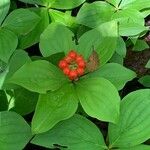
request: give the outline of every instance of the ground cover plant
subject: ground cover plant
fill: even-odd
[[[0,150],[49,150],[47,149],[63,150],[150,150],[150,50],[149,46],[150,42],[150,35],[149,31],[150,23],[150,0],[68,0],[1,0],[0,3]]]

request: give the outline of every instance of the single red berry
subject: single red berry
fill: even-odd
[[[71,63],[72,59],[73,60],[70,56],[66,56],[64,59],[67,63]]]
[[[72,50],[72,51],[69,52],[68,55],[70,57],[73,59],[75,59],[77,55],[77,53],[76,52]]]
[[[77,78],[78,74],[76,70],[71,70],[69,74],[70,75],[68,75],[70,80],[73,80]]]
[[[77,71],[78,75],[80,76],[84,74],[84,69],[82,68],[78,68]]]
[[[76,62],[84,61],[83,57],[80,55],[79,54],[76,58]]]
[[[71,70],[67,67],[63,69],[63,73],[66,75],[69,75],[70,71]]]
[[[61,60],[59,63],[59,67],[62,69],[63,69],[68,66],[67,62],[65,60]]]
[[[83,61],[78,61],[77,63],[79,68],[85,68],[86,65],[84,61],[82,60]]]

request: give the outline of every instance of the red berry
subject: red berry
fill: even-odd
[[[67,62],[65,60],[61,60],[59,63],[59,67],[62,69],[63,69],[68,66]]]
[[[69,75],[70,71],[71,70],[67,67],[63,69],[63,73],[66,75]]]
[[[85,68],[86,65],[84,61],[83,60],[78,62],[77,63],[79,68]]]
[[[73,59],[69,56],[67,56],[63,59],[68,63],[70,63],[72,60]]]
[[[84,61],[83,57],[80,55],[79,54],[76,58],[76,62]]]
[[[69,76],[70,80],[73,80],[77,78],[78,74],[76,70],[71,70],[68,76]]]
[[[82,68],[78,68],[77,71],[78,75],[80,76],[84,74],[84,69]]]
[[[72,50],[72,51],[69,52],[68,55],[70,57],[73,59],[75,59],[77,55],[77,53],[76,52]]]

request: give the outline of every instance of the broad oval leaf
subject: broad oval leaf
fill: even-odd
[[[14,111],[21,115],[26,115],[34,111],[35,109],[36,104],[38,99],[39,94],[37,93],[31,92],[23,88],[17,88],[19,89],[15,89],[14,92],[14,96],[12,97],[13,105],[11,109],[9,110]]]
[[[143,4],[143,0],[125,0],[121,1],[121,2],[119,6],[119,9],[124,9],[128,8],[126,9],[133,8],[138,10],[147,9],[145,8],[150,8],[150,1],[148,0],[144,0],[144,2]]]
[[[17,47],[18,41],[18,39],[16,35],[12,32],[6,29],[2,28],[0,28],[0,59],[5,62],[7,63],[10,57],[13,53]]]
[[[81,8],[77,16],[77,21],[78,23],[89,27],[94,28],[98,26],[103,23],[107,22],[111,20],[111,16],[114,12],[115,10],[112,6],[105,2],[100,1],[98,2],[94,2],[90,4],[85,3]]]
[[[40,38],[40,36],[45,29],[49,24],[49,19],[48,10],[45,8],[31,8],[30,10],[32,11],[41,17],[41,20],[39,22],[32,31],[25,35],[22,35],[19,39],[19,48],[25,49],[39,42]]]
[[[120,102],[120,98],[117,90],[109,81],[103,78],[83,78],[77,83],[76,88],[77,94],[81,104],[85,112],[90,116],[96,118],[100,120],[105,121],[116,123],[119,117]]]
[[[28,33],[34,29],[34,28],[40,20],[40,17],[33,12],[27,9],[25,9],[19,8],[21,9],[17,9],[11,12],[7,17],[2,25],[2,26],[7,28],[20,35],[23,34],[23,35]]]
[[[51,56],[49,55],[55,54],[61,52],[67,52],[75,47],[75,42],[73,40],[74,35],[73,32],[68,29],[68,28],[61,24],[57,23],[53,23],[49,25],[45,30],[41,36],[40,41],[40,50],[43,56],[46,57]]]
[[[150,127],[149,129],[150,123],[150,108],[149,110],[150,102],[150,89],[146,89],[144,90],[138,90],[129,94],[123,98],[122,102],[121,103],[121,109],[120,118],[117,124],[110,124],[109,127],[109,134],[110,148],[115,147],[128,147],[135,146],[142,143],[150,138]]]
[[[77,49],[86,59],[89,58],[89,57],[93,51],[96,51],[99,56],[100,62],[101,67],[103,65],[111,58],[115,51],[117,43],[118,37],[118,27],[117,22],[113,21],[112,21],[110,22],[109,22],[102,24],[96,28],[89,31],[83,34],[80,38],[78,42],[79,42],[79,45],[77,45]],[[109,25],[109,29],[108,27]]]
[[[49,148],[56,148],[58,144],[59,145],[58,148],[64,148],[72,150],[102,150],[107,149],[106,145],[105,145],[103,137],[99,129],[91,122],[82,116],[76,115],[71,118],[67,120],[61,122],[57,124],[54,128],[47,132],[42,134],[36,135],[32,142],[34,144],[42,146]]]
[[[70,118],[75,113],[77,109],[78,103],[77,97],[72,84],[64,84],[61,88],[57,90],[52,92],[48,92],[48,93],[44,95],[45,94],[40,95],[35,112],[32,122],[32,129],[33,133],[40,133],[48,131],[50,129],[59,122],[66,119]]]
[[[39,61],[29,62],[25,64],[13,74],[13,76],[8,80],[6,81],[9,83],[13,83],[21,86],[31,91],[41,93],[46,93],[46,91],[51,90],[55,90],[57,89],[66,82],[69,80],[63,75],[62,71],[58,69],[58,68],[47,61],[43,60],[37,60]]]
[[[1,150],[20,150],[24,148],[27,143],[28,143],[32,136],[31,133],[30,127],[25,121],[22,117],[14,112],[10,112],[4,111],[5,112],[0,112],[0,146]]]
[[[95,77],[101,77],[105,78],[111,82],[112,82],[115,87],[119,90],[121,90],[127,82],[131,80],[136,77],[136,73],[133,71],[122,66],[122,65],[115,63],[108,63],[106,64],[98,69],[98,70],[94,72],[89,74],[88,76]]]
[[[52,8],[61,9],[71,9],[77,7],[86,1],[87,0],[68,0],[70,1],[66,0],[61,1],[63,0],[54,0],[54,1],[51,6]]]
[[[0,26],[6,16],[9,10],[10,4],[10,0],[1,0],[0,3]]]

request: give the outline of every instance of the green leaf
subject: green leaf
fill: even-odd
[[[2,65],[0,61],[0,90],[1,90],[4,84],[5,80],[6,77],[9,71],[9,67],[8,69],[7,64],[4,65],[2,61]],[[3,69],[3,67],[4,67],[4,68]]]
[[[94,28],[98,26],[103,23],[107,22],[111,20],[111,17],[115,10],[112,6],[105,2],[100,1],[98,2],[94,2],[90,4],[85,3],[81,8],[77,16],[77,21],[78,23],[89,27]]]
[[[147,87],[150,87],[150,75],[146,75],[142,77],[138,80],[143,86]]]
[[[9,10],[10,4],[10,0],[1,0],[0,3],[0,26],[6,16]]]
[[[117,122],[119,115],[120,102],[120,98],[117,90],[109,81],[103,78],[84,78],[77,82],[76,89],[78,97],[83,108],[86,113],[90,116],[98,119],[104,121],[113,122],[113,123]]]
[[[125,24],[120,24],[119,29],[119,34],[122,36],[134,36],[148,30],[148,28],[142,25],[141,25],[134,23],[123,23]]]
[[[12,55],[16,48],[18,43],[18,39],[16,35],[12,32],[6,29],[2,28],[0,28],[0,59],[5,62],[7,63],[11,55]]]
[[[107,0],[105,1],[113,5],[118,9],[119,4],[121,0]]]
[[[124,87],[126,83],[136,77],[136,73],[131,70],[126,68],[119,64],[115,63],[108,63],[106,64],[98,69],[98,70],[94,72],[89,74],[88,76],[93,77],[101,77],[105,78],[111,82],[118,90],[120,90]]]
[[[55,0],[18,0],[25,3],[29,3],[29,4],[37,4],[38,5],[46,6],[49,7],[51,5],[51,2],[55,1]],[[51,1],[51,2],[50,1]]]
[[[21,86],[31,91],[35,92],[44,93],[49,90],[55,90],[57,89],[66,82],[68,81],[66,77],[63,74],[61,70],[60,70],[55,66],[48,62],[44,60],[38,60],[40,61],[29,62],[24,65],[14,73],[12,77],[7,81],[9,83],[13,83]]]
[[[75,93],[74,88],[72,84],[66,84],[61,87],[61,88],[57,90],[52,92],[48,92],[47,94],[40,95],[37,106],[35,112],[32,122],[32,129],[33,133],[40,133],[48,131],[50,129],[59,122],[66,119],[70,118],[76,112],[78,104],[77,97]]]
[[[45,30],[41,36],[40,43],[40,50],[43,56],[46,57],[51,56],[49,55],[55,54],[59,52],[68,52],[69,50],[74,48],[75,46],[74,41],[73,43],[72,39],[74,36],[74,35],[68,28],[61,24],[55,23],[53,23],[49,25]]]
[[[68,11],[64,12],[52,9],[50,9],[49,12],[50,17],[52,22],[56,22],[64,24],[64,25],[69,27],[73,29],[76,29],[77,25],[76,22],[75,18],[76,19],[75,17],[71,16],[71,11]]]
[[[117,63],[123,66],[124,62],[124,58],[117,53],[114,53],[110,60],[108,61],[111,63]]]
[[[12,56],[9,63],[9,71],[7,75],[7,78],[11,77],[14,73],[26,63],[29,62],[31,62],[31,60],[29,56],[28,57],[28,53],[20,49],[18,50],[16,50]]]
[[[55,145],[61,145],[57,148],[63,149],[63,147],[67,149],[74,150],[103,150],[106,148],[107,148],[104,142],[104,140],[102,134],[98,128],[91,122],[82,116],[76,115],[71,118],[67,120],[61,122],[54,127],[54,128],[47,132],[42,134],[36,135],[32,142],[34,144],[42,146],[49,148],[56,148],[57,146]]]
[[[77,7],[86,1],[87,0],[68,0],[70,1],[66,0],[61,1],[63,0],[56,0],[52,3],[51,7],[53,8],[60,9],[71,9]]]
[[[150,68],[150,60],[149,60],[146,65],[145,67],[148,68]]]
[[[8,109],[8,103],[6,95],[4,91],[0,90],[0,111],[4,111]]]
[[[131,93],[124,97],[121,103],[121,111],[120,118],[117,124],[110,124],[109,127],[109,134],[110,148],[113,147],[128,147],[135,146],[142,143],[150,138],[150,130],[149,126],[150,122],[150,108],[149,110],[150,102],[150,89],[147,89],[143,90],[139,90]]]
[[[38,98],[39,94],[31,92],[23,88],[18,88],[20,89],[15,89],[14,92],[13,102],[14,106],[9,110],[14,111],[21,115],[26,115],[34,111]]]
[[[150,145],[146,145],[142,144],[140,145],[128,148],[122,148],[118,150],[150,150]]]
[[[119,6],[119,9],[122,9],[129,8],[127,9],[132,8],[139,10],[146,9],[146,8],[150,8],[150,1],[148,0],[144,0],[144,2],[143,4],[143,0],[123,0]]]
[[[12,56],[10,60],[8,65],[9,67],[9,69],[6,75],[5,81],[3,87],[3,89],[13,89],[17,87],[17,88],[19,87],[13,84],[7,83],[7,80],[21,67],[27,62],[31,62],[31,60],[27,53],[28,52],[26,52],[22,50],[16,50]]]
[[[149,48],[149,45],[143,40],[138,39],[135,44],[133,48],[134,51],[141,51]]]
[[[120,10],[113,14],[112,16],[112,20],[115,20],[119,22],[119,34],[122,36],[131,36],[136,35],[144,31],[145,29],[146,31],[146,27],[144,27],[144,22],[145,24],[144,18],[142,13],[135,9],[123,9],[125,10]]]
[[[48,12],[46,8],[31,8],[33,9],[29,9],[34,12],[41,17],[41,20],[40,21],[35,27],[32,31],[25,35],[22,35],[19,39],[19,48],[25,49],[39,42],[40,38],[40,36],[45,29],[49,24],[49,17]]]
[[[13,112],[7,112],[3,111],[5,112],[0,112],[0,117],[1,121],[0,126],[0,144],[1,150],[20,150],[24,148],[27,143],[28,143],[32,136],[31,133],[30,128],[29,126],[21,116]]]
[[[33,12],[27,9],[24,9],[20,8],[22,9],[17,9],[11,12],[7,17],[4,22],[2,26],[7,28],[20,35],[24,34],[23,35],[28,33],[34,29],[34,28],[40,20],[40,17]]]
[[[126,44],[123,39],[124,38],[118,37],[117,46],[116,51],[120,56],[125,57],[126,55]]]
[[[86,32],[82,35],[78,41],[79,45],[77,45],[77,51],[83,55],[84,57],[84,58],[88,59],[91,54],[92,54],[93,50],[94,50],[98,51],[97,47],[98,49],[98,47],[101,43],[102,38],[103,38],[100,31],[96,29],[92,29],[92,30]]]

